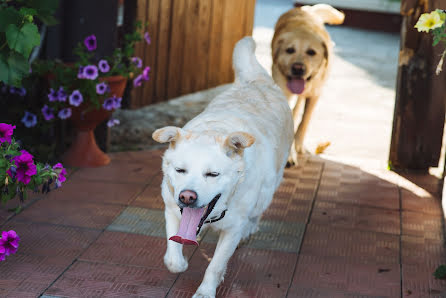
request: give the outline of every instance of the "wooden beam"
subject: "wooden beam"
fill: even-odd
[[[392,166],[402,169],[411,169],[426,170],[430,167],[438,165],[441,150],[445,113],[446,85],[446,69],[439,75],[434,74],[441,53],[443,49],[441,45],[432,47],[432,35],[418,32],[414,27],[421,13],[429,12],[437,8],[446,9],[446,4],[444,0],[402,0],[401,7],[401,13],[404,17],[401,32],[401,44],[397,82],[396,97],[390,153],[389,159]]]

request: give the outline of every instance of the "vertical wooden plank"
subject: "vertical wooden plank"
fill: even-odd
[[[195,43],[196,50],[195,53],[196,57],[193,69],[195,79],[191,87],[192,92],[205,89],[207,84],[206,82],[207,78],[207,70],[209,62],[209,40],[211,5],[211,1],[199,1],[198,16],[196,26],[192,29],[196,32],[195,37],[196,38]]]
[[[137,16],[137,21],[141,21],[142,23],[146,23],[147,1],[145,0],[138,0],[137,3],[137,10],[136,8]],[[131,102],[130,107],[134,109],[140,107],[141,105],[142,92],[142,88],[133,88],[131,94]],[[145,42],[141,42],[135,45],[135,56],[141,57],[142,59],[144,58],[145,50],[146,45]]]
[[[151,37],[151,45],[146,45],[146,49],[144,55],[144,66],[151,66],[151,79],[147,82],[145,82],[141,88],[143,89],[141,99],[140,106],[144,106],[153,103],[155,100],[154,96],[155,94],[156,81],[153,74],[157,73],[158,66],[157,61],[158,48],[159,28],[159,9],[161,0],[151,0],[147,1],[148,5],[147,10],[147,17],[146,21],[149,23],[148,27],[148,31]]]
[[[167,80],[166,81],[167,97],[172,98],[180,95],[181,85],[181,77],[184,75],[182,69],[183,69],[184,53],[184,45],[185,41],[184,39],[186,22],[188,18],[186,14],[187,4],[185,0],[174,0],[172,7],[170,42],[170,46],[168,64]]]
[[[255,8],[256,0],[245,0],[245,10],[244,23],[245,23],[243,36],[251,36],[253,31],[255,12]]]
[[[194,83],[196,78],[195,77],[194,67],[198,59],[203,58],[197,56],[196,47],[197,39],[195,30],[198,28],[199,4],[200,0],[185,0],[187,3],[185,31],[184,39],[183,68],[182,70],[183,74],[181,78],[181,94],[186,94],[192,92]]]
[[[159,24],[157,48],[156,67],[156,72],[154,71],[152,76],[155,81],[155,88],[154,97],[152,103],[154,102],[165,101],[167,98],[166,81],[168,81],[167,73],[169,53],[169,33],[171,32],[170,28],[172,15],[171,16],[172,2],[174,0],[162,0],[160,3],[158,20]]]
[[[209,41],[210,39],[209,50],[209,59],[207,73],[207,88],[210,88],[216,86],[220,83],[220,71],[221,63],[220,65],[221,58],[223,39],[223,18],[222,18],[225,7],[226,1],[212,0]]]

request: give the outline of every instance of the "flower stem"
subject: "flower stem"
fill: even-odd
[[[446,49],[442,52],[441,58],[437,66],[436,71],[436,75],[439,75],[442,69],[444,61],[444,59],[446,55]]]

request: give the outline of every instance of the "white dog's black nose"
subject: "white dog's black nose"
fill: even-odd
[[[197,194],[195,191],[189,190],[184,190],[180,192],[179,196],[179,200],[186,205],[189,205],[194,203],[197,199]]]
[[[297,76],[303,76],[305,74],[306,70],[306,68],[304,64],[302,63],[293,63],[291,69],[292,75]]]

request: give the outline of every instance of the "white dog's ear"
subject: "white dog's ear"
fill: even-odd
[[[231,155],[235,153],[238,154],[242,153],[244,148],[246,148],[250,146],[255,142],[255,138],[251,135],[247,133],[243,132],[235,132],[233,133],[232,133],[227,137],[225,141],[224,146],[227,151],[228,156],[233,156]]]
[[[152,134],[152,138],[156,141],[160,143],[164,143],[168,142],[171,143],[176,141],[180,138],[182,129],[177,127],[169,126],[166,127],[158,129]]]

